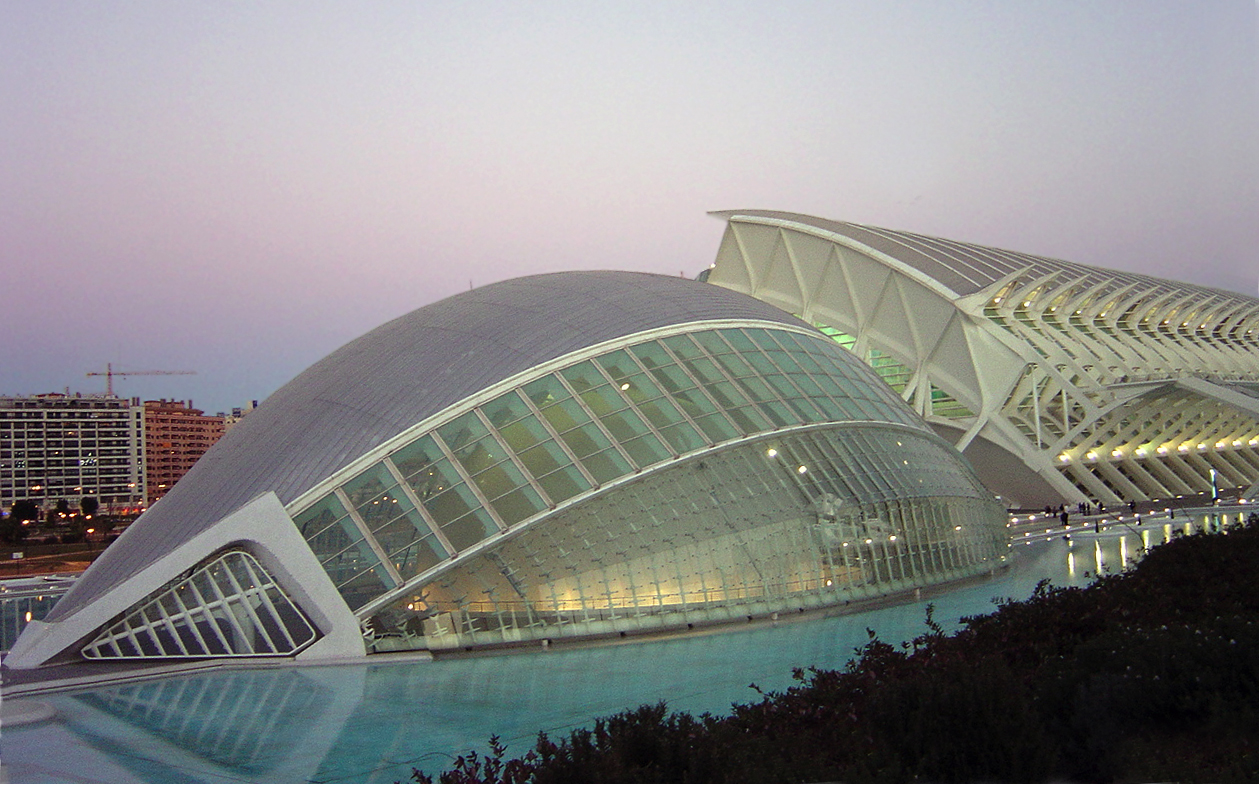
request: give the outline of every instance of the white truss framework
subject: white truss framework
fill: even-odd
[[[87,659],[113,659],[290,656],[314,642],[317,637],[314,628],[255,559],[244,551],[229,551],[142,602],[121,621],[102,632],[81,651]]]
[[[1008,501],[1034,505],[1095,499],[1110,503],[1210,493],[1212,470],[1225,486],[1247,487],[1259,479],[1259,300],[1230,292],[941,239],[785,213],[740,211],[716,214],[729,222],[708,282],[756,296],[820,326],[868,362],[940,432],[953,434],[959,450],[986,442],[1018,458],[1038,485],[1006,490]]]

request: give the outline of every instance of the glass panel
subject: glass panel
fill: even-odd
[[[297,516],[294,522],[304,538],[309,540],[332,525],[340,518],[344,517],[346,513],[338,498],[331,493],[318,501],[311,507]]]
[[[651,369],[674,364],[673,358],[667,354],[657,342],[652,341],[632,347],[628,350],[646,367]]]
[[[562,434],[561,438],[573,453],[580,459],[591,454],[610,447],[610,443],[606,436],[593,424],[589,424]]]
[[[455,549],[461,551],[467,549],[489,536],[498,532],[497,527],[487,513],[481,509],[476,509],[468,514],[440,528]]]
[[[811,398],[818,398],[824,395],[819,385],[808,375],[801,373],[789,374],[790,380],[806,394]]]
[[[615,440],[622,443],[639,435],[650,432],[648,428],[634,412],[628,410],[619,413],[601,417],[600,422],[604,425]]]
[[[556,377],[550,375],[529,383],[521,389],[537,408],[542,408],[552,403],[564,400],[571,396]]]
[[[339,519],[336,525],[329,527],[314,535],[307,537],[307,541],[316,557],[322,562],[340,553],[357,541],[361,539],[361,533],[353,522],[347,516]]]
[[[655,436],[650,434],[646,435],[624,442],[622,446],[639,467],[643,468],[665,460],[669,455]]]
[[[680,358],[685,359],[700,357],[701,353],[694,343],[688,335],[680,335],[676,336],[672,336],[662,339],[662,342]]]
[[[748,393],[751,398],[758,402],[762,402],[777,399],[779,396],[770,391],[769,387],[762,379],[756,378],[741,379],[741,385]]]
[[[506,452],[495,438],[490,435],[473,442],[465,443],[463,447],[455,451],[455,456],[469,474],[475,474],[502,461],[506,456]]]
[[[630,377],[642,371],[625,350],[618,350],[597,358],[597,362],[605,369],[617,385],[624,383]]]
[[[378,568],[371,568],[351,577],[336,587],[338,591],[351,609],[356,609],[366,604],[393,586],[390,581],[388,585],[382,575],[377,572]]]
[[[575,391],[580,394],[589,389],[607,384],[607,380],[599,372],[591,361],[585,361],[561,371],[561,375],[570,383]]]
[[[636,403],[661,397],[662,393],[655,383],[645,374],[639,373],[623,377],[618,386],[622,394]]]
[[[426,501],[430,498],[462,482],[461,478],[447,459],[443,458],[435,463],[431,464],[419,474],[409,478],[409,483],[422,501]]]
[[[468,412],[438,429],[437,433],[451,450],[457,454],[469,443],[484,437],[489,433],[474,412]]]
[[[557,471],[540,478],[539,483],[550,498],[557,503],[577,495],[587,490],[591,487],[589,483],[574,466],[567,466]]]
[[[599,387],[589,389],[580,393],[581,400],[598,416],[602,418],[606,415],[624,409],[627,405],[623,397],[616,392],[611,386],[605,384]]]
[[[652,370],[652,377],[667,391],[674,394],[684,390],[694,389],[695,384],[677,365],[669,365]]]
[[[553,441],[548,441],[520,454],[520,458],[526,469],[533,477],[538,478],[570,463],[568,456]]]
[[[762,416],[756,410],[749,406],[731,408],[725,412],[735,423],[738,428],[745,434],[751,434],[768,430],[768,426]]]
[[[720,372],[712,360],[705,358],[697,358],[697,359],[685,361],[685,366],[697,380],[704,384],[719,382],[726,379],[725,375]]]
[[[432,464],[442,459],[442,453],[430,436],[425,436],[393,453],[390,458],[403,477],[409,481],[414,477],[424,471]]]
[[[719,331],[721,335],[738,353],[756,353],[756,346],[743,330],[728,329]]]
[[[647,420],[658,429],[680,422],[684,422],[684,418],[678,411],[667,399],[662,398],[657,400],[638,403],[638,409]]]
[[[530,486],[522,486],[492,501],[491,504],[505,525],[511,526],[532,516],[546,507],[539,495]]]
[[[512,391],[497,398],[481,407],[482,412],[494,427],[501,429],[506,425],[520,419],[530,412],[516,391]]]
[[[821,366],[813,356],[803,351],[797,351],[792,353],[793,357],[803,370],[807,371],[812,374],[819,374],[823,373]]]
[[[712,443],[716,443],[734,438],[737,434],[728,421],[721,414],[715,414],[704,415],[694,418],[697,424]]]
[[[773,373],[777,370],[767,356],[759,351],[753,351],[741,356],[760,374],[766,374]]]
[[[500,428],[500,434],[513,452],[521,453],[533,446],[550,440],[550,436],[538,419],[532,415],[530,415],[514,423]]]
[[[781,427],[788,425],[801,423],[798,415],[781,402],[773,401],[768,401],[760,404],[762,409],[776,426]]]
[[[495,499],[517,488],[528,484],[520,471],[510,460],[504,461],[473,476],[473,480],[487,499]]]
[[[390,555],[391,560],[404,580],[412,577],[448,558],[448,556],[436,538],[431,535],[412,542]]]
[[[608,449],[603,451],[583,458],[582,464],[598,483],[603,484],[631,473],[632,469],[623,456],[616,449]]]
[[[397,490],[392,477],[383,465],[377,464],[343,485],[343,489],[347,497],[363,519],[369,530],[374,531],[400,515],[398,500],[401,495]]]
[[[762,349],[774,349],[778,348],[777,344],[768,331],[761,329],[751,329],[747,331],[750,338],[756,345]]]
[[[790,373],[799,371],[800,367],[788,353],[781,350],[772,350],[768,352],[771,359],[783,372]]]
[[[543,409],[542,414],[550,425],[558,432],[564,432],[574,427],[590,422],[590,417],[570,397],[568,400],[553,404]]]
[[[420,537],[430,535],[431,531],[423,519],[404,499],[407,508],[402,515],[373,531],[374,537],[383,550],[388,553],[396,550]]]
[[[439,526],[466,514],[480,505],[475,496],[462,482],[427,500],[423,503]]]
[[[730,354],[717,357],[718,363],[733,377],[740,378],[760,375],[759,372],[755,371],[737,355]]]
[[[721,338],[717,333],[708,331],[691,334],[691,337],[711,354],[716,355],[732,353],[733,351]]]
[[[690,424],[683,422],[662,429],[662,434],[677,454],[685,453],[706,446],[704,441]]]

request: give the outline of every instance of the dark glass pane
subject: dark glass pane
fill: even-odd
[[[610,442],[602,432],[592,424],[562,433],[561,438],[573,453],[580,459],[586,456],[604,449],[610,446]]]
[[[512,450],[518,454],[536,445],[549,441],[550,435],[536,417],[530,415],[518,421],[500,428],[500,434]]]
[[[539,483],[553,502],[558,503],[577,495],[589,489],[590,484],[575,467],[568,466],[539,479]]]
[[[478,509],[448,524],[441,527],[443,532],[454,548],[460,551],[464,550],[472,546],[498,531],[497,527],[487,513],[483,509]]]
[[[601,452],[587,456],[582,459],[582,464],[598,483],[603,484],[631,473],[632,469],[629,464],[621,454],[614,449],[608,449]]]
[[[486,436],[488,432],[477,416],[475,412],[468,412],[438,429],[437,433],[451,450],[457,454],[467,445]]]
[[[654,435],[648,434],[626,442],[622,445],[633,461],[641,468],[646,467],[665,460],[669,454]]]
[[[500,429],[524,416],[530,412],[516,391],[512,391],[497,398],[481,407],[482,412],[493,426]]]
[[[532,516],[547,507],[532,487],[525,486],[516,489],[494,500],[491,504],[505,525],[511,526]]]
[[[549,473],[564,465],[572,463],[567,455],[553,441],[548,441],[520,454],[520,458],[526,469],[533,477],[537,478]]]
[[[424,471],[432,464],[442,459],[443,455],[433,440],[430,436],[425,436],[393,453],[390,457],[392,461],[404,478],[409,481],[414,477]]]
[[[449,557],[437,539],[431,535],[412,542],[395,552],[391,554],[390,558],[404,580],[411,578],[432,567]]]
[[[547,376],[524,385],[523,391],[536,407],[541,408],[553,403],[567,399],[571,396],[557,378],[552,375]]]
[[[607,384],[607,380],[599,372],[591,361],[585,361],[561,371],[560,373],[570,384],[575,391],[580,394],[592,388]]]

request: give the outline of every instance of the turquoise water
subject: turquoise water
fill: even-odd
[[[484,750],[490,734],[498,734],[514,753],[524,753],[541,729],[555,734],[623,709],[664,700],[677,711],[725,713],[733,703],[757,699],[749,683],[774,691],[789,686],[794,666],[842,667],[868,639],[866,627],[890,643],[911,639],[925,631],[925,600],[848,616],[638,643],[447,660],[223,671],[37,697],[58,712],[53,721],[3,730],[0,745],[5,777],[13,782],[406,782],[414,766],[434,773],[448,767],[454,755],[474,747]],[[949,629],[962,616],[991,612],[994,597],[1026,598],[1043,577],[1058,585],[1081,585],[1100,571],[1113,570],[1165,536],[1165,526],[1155,523],[1141,532],[1125,528],[1098,536],[1082,535],[1069,544],[1057,534],[1027,545],[1021,537],[1013,548],[1014,567],[993,579],[933,598],[937,619]]]

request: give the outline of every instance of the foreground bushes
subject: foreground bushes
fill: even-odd
[[[1252,515],[1247,525],[1226,534],[1184,537],[1154,550],[1129,574],[1103,577],[1090,587],[1061,589],[1041,585],[1028,601],[1002,603],[994,614],[966,619],[962,630],[946,637],[928,614],[926,634],[898,648],[872,637],[845,670],[797,670],[795,687],[734,708],[724,717],[669,712],[664,704],[645,706],[600,720],[555,742],[542,733],[533,751],[509,761],[495,738],[489,754],[461,757],[438,781],[589,782],[905,781],[1231,781],[1259,779],[1259,595],[1252,582],[1259,573],[1259,516]]]

